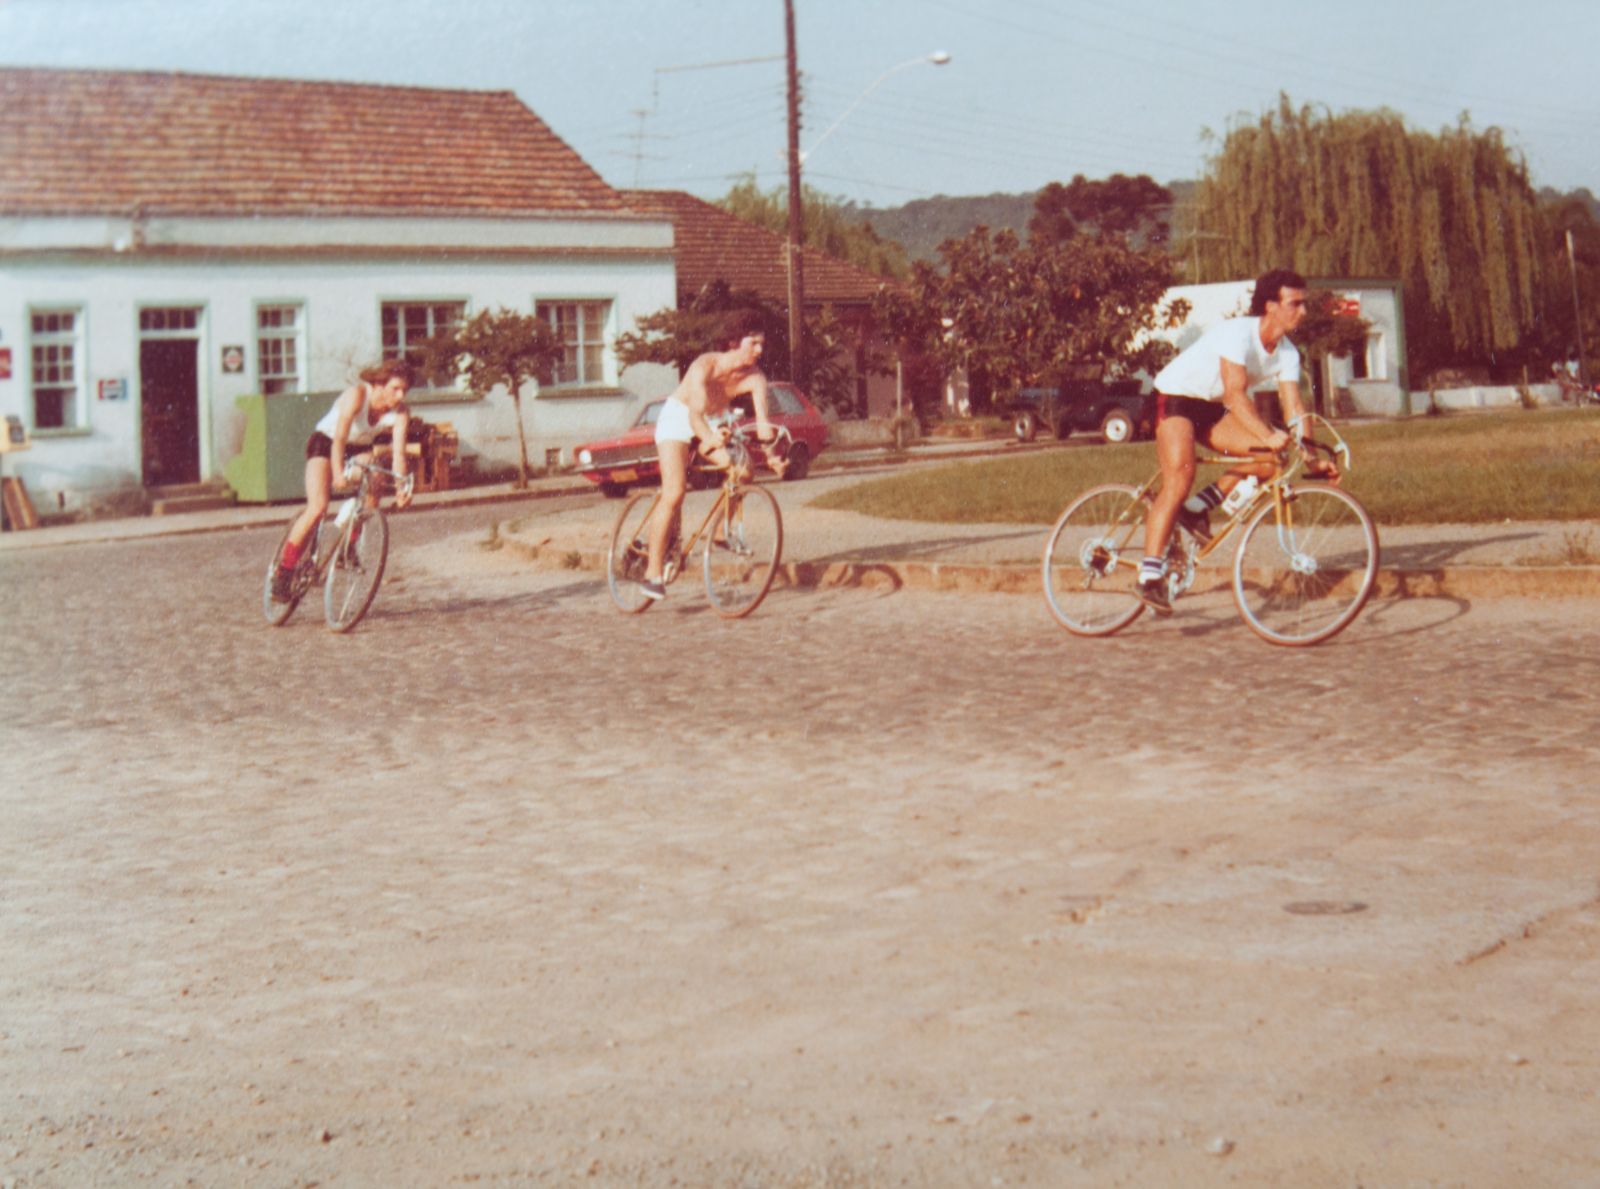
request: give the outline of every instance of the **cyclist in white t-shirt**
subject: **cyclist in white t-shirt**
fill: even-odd
[[[1189,495],[1195,474],[1197,442],[1223,454],[1243,456],[1262,446],[1278,451],[1290,442],[1290,434],[1267,424],[1257,412],[1250,393],[1263,382],[1275,382],[1286,425],[1298,425],[1304,411],[1300,390],[1300,355],[1287,336],[1301,325],[1306,313],[1306,280],[1292,271],[1277,268],[1257,278],[1248,316],[1226,320],[1208,329],[1154,378],[1157,407],[1156,444],[1162,479],[1147,517],[1145,548],[1137,590],[1140,599],[1160,614],[1172,612],[1165,574],[1167,545],[1176,522],[1201,538],[1209,537],[1209,513],[1246,475],[1271,476],[1271,462],[1235,466],[1194,496]],[[1302,443],[1309,465],[1313,462],[1309,449]]]

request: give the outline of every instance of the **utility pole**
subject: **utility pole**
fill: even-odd
[[[1574,310],[1575,329],[1579,366],[1579,381],[1582,386],[1583,395],[1591,393],[1590,382],[1584,341],[1582,319],[1576,270],[1574,236],[1569,228],[1565,235]]]
[[[803,317],[804,289],[802,248],[803,221],[801,176],[799,88],[793,0],[784,0],[786,40],[787,82],[788,199],[788,233],[786,249],[788,272],[788,331],[790,355],[790,381],[803,387],[805,379],[803,361]]]

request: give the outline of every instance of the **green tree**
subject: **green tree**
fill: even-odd
[[[1172,193],[1146,175],[1129,176],[1118,172],[1107,179],[1091,181],[1079,173],[1067,186],[1051,181],[1036,197],[1034,213],[1028,225],[1030,239],[1064,240],[1082,232],[1103,237],[1116,236],[1131,240],[1142,236],[1146,243],[1165,243],[1168,230],[1167,214],[1172,202]]]
[[[425,345],[426,365],[430,370],[440,367],[464,380],[469,391],[480,399],[486,398],[497,388],[504,387],[514,403],[519,446],[518,488],[527,487],[530,469],[520,399],[524,384],[549,377],[551,369],[563,356],[564,346],[549,324],[537,317],[502,308],[495,311],[481,311],[453,333]]]
[[[1199,184],[1187,232],[1197,280],[1254,276],[1272,266],[1287,265],[1312,276],[1400,276],[1405,284],[1407,337],[1414,363],[1425,370],[1447,364],[1488,362],[1521,348],[1537,330],[1543,297],[1539,214],[1524,162],[1507,147],[1498,129],[1474,130],[1466,118],[1434,135],[1413,131],[1391,110],[1339,113],[1308,106],[1296,109],[1284,95],[1276,111],[1230,130]]]
[[[880,324],[903,345],[938,358],[946,367],[967,369],[977,388],[1005,392],[1075,370],[1092,369],[1113,377],[1157,369],[1172,354],[1170,345],[1150,337],[1150,331],[1180,325],[1189,307],[1181,301],[1163,304],[1165,290],[1173,283],[1173,261],[1158,250],[1134,250],[1119,238],[1072,237],[1060,242],[1044,239],[1022,242],[1013,232],[981,228],[941,246],[942,270],[919,261],[905,291],[886,290],[879,296],[876,311]]]
[[[836,199],[806,186],[802,188],[803,244],[883,277],[898,278],[906,275],[909,267],[906,252],[898,243],[880,237],[854,204]],[[783,237],[788,235],[787,190],[781,187],[762,192],[751,174],[735,184],[717,204],[734,215]]]
[[[754,310],[762,317],[766,342],[761,368],[771,377],[790,375],[787,317],[783,311],[750,290],[734,290],[721,280],[705,287],[686,308],[666,308],[637,319],[637,330],[621,334],[616,341],[617,356],[624,367],[639,363],[655,363],[673,367],[681,374],[696,357],[720,346],[723,327],[732,311]],[[803,322],[806,357],[812,361],[807,394],[818,404],[847,412],[854,408],[853,369],[847,361],[854,358],[858,333],[829,307],[808,313]]]

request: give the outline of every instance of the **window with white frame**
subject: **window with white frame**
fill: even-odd
[[[539,301],[536,307],[537,315],[551,326],[563,345],[563,356],[540,382],[554,386],[598,385],[606,383],[606,338],[612,307],[611,300],[585,301]]]
[[[405,358],[419,365],[425,360],[421,345],[428,340],[459,330],[465,319],[465,303],[444,301],[384,303],[381,308],[383,358]],[[450,388],[455,386],[455,377],[443,371],[421,377],[419,386],[431,388]]]
[[[140,310],[140,327],[142,335],[149,337],[190,337],[187,332],[199,330],[200,307],[152,307]]]
[[[262,394],[297,393],[305,391],[301,365],[304,358],[304,324],[303,307],[297,303],[276,303],[257,306],[257,354],[259,387]]]
[[[80,428],[83,424],[82,324],[81,311],[73,309],[33,310],[30,320],[31,374],[33,425],[38,430]]]
[[[1363,346],[1352,352],[1352,378],[1358,380],[1387,380],[1387,357],[1383,331],[1374,331],[1367,336]]]

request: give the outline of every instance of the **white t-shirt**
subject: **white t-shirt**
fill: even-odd
[[[1247,391],[1265,382],[1299,381],[1300,377],[1300,358],[1298,350],[1287,337],[1281,338],[1273,352],[1267,353],[1260,342],[1260,317],[1241,317],[1226,320],[1211,327],[1159,372],[1152,383],[1155,391],[1173,396],[1184,396],[1213,401],[1221,400],[1224,391],[1220,363],[1223,358],[1243,366],[1247,375]]]

